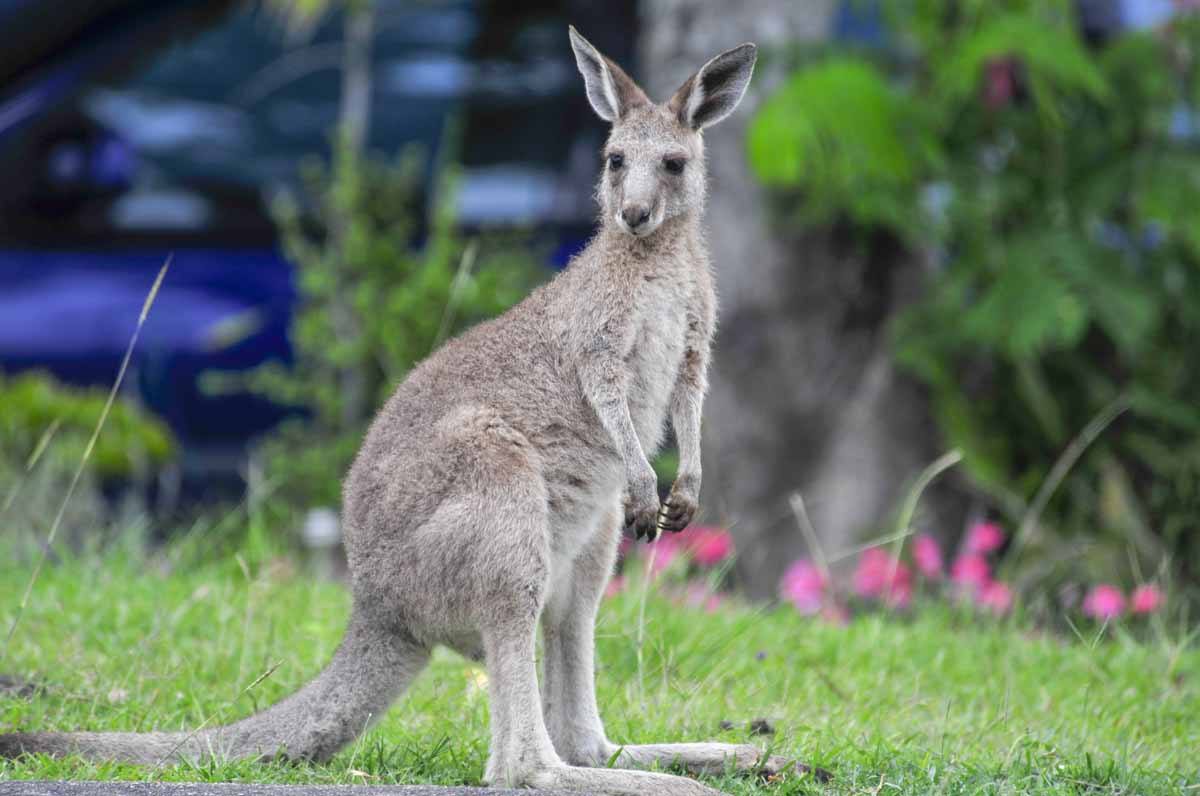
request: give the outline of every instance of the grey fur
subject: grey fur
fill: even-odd
[[[153,762],[173,758],[269,756],[326,760],[378,716],[422,669],[433,646],[441,643],[486,663],[489,671],[492,740],[485,778],[489,784],[624,794],[712,794],[713,790],[687,778],[604,768],[614,756],[618,766],[681,765],[692,771],[720,771],[727,765],[774,772],[786,764],[747,745],[679,744],[617,747],[605,734],[595,702],[593,633],[597,605],[613,567],[623,518],[645,537],[685,527],[695,511],[700,485],[700,420],[717,302],[701,227],[706,183],[701,127],[729,113],[741,96],[754,64],[754,45],[743,45],[710,61],[667,105],[653,105],[629,78],[572,29],[572,43],[596,113],[613,121],[598,191],[602,222],[594,239],[563,273],[508,312],[455,338],[413,370],[378,414],[344,483],[345,538],[355,604],[346,637],[329,666],[301,691],[260,713],[228,726],[187,733],[33,733],[0,736],[0,755],[32,751]],[[668,416],[680,447],[679,477],[661,507],[648,457],[659,448]],[[535,669],[535,636],[540,622],[546,642],[542,688]],[[646,216],[636,227],[627,220],[631,206]]]

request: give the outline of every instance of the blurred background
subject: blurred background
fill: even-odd
[[[1079,583],[1168,580],[1186,594],[1200,574],[1200,4],[1181,0],[742,0],[615,0],[608,2],[110,0],[48,3],[0,0],[0,495],[3,527],[45,533],[96,423],[158,269],[171,259],[119,395],[61,527],[67,544],[98,544],[111,529],[135,529],[151,545],[199,526],[215,548],[261,531],[298,546],[336,546],[339,482],[375,409],[409,368],[452,334],[517,302],[585,245],[594,227],[593,186],[606,129],[588,108],[565,33],[571,23],[661,100],[710,56],[747,39],[760,44],[759,70],[740,112],[706,134],[712,186],[707,218],[723,310],[705,429],[705,523],[729,530],[739,552],[729,579],[750,598],[774,597],[788,563],[811,556],[834,570],[869,541],[915,532],[951,546],[983,522],[1005,528],[999,562],[1018,590],[1078,603]],[[949,449],[963,457],[926,490],[914,515],[905,504],[925,467]],[[673,456],[656,463],[669,486]]]

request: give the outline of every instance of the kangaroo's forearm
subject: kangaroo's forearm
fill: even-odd
[[[703,324],[697,323],[690,324],[694,335],[689,341],[671,399],[671,419],[680,455],[678,473],[679,480],[693,481],[695,489],[699,488],[701,473],[701,430],[703,403],[708,384],[708,367],[710,356],[709,332],[711,322]]]
[[[701,478],[701,431],[703,394],[688,388],[678,389],[673,402],[671,417],[679,453],[678,478],[682,480],[693,480],[697,489]]]
[[[628,404],[627,387],[621,375],[622,371],[615,367],[606,367],[606,363],[600,361],[581,368],[581,380],[585,395],[622,458],[627,476],[633,476],[643,473],[651,468],[634,426]]]
[[[702,405],[704,393],[703,386],[703,369],[690,371],[685,367],[676,383],[671,397],[671,419],[679,452],[679,465],[673,486],[658,519],[658,529],[670,532],[680,532],[688,526],[696,514],[701,481],[701,465],[700,442]],[[685,358],[685,363],[693,359],[690,349]]]

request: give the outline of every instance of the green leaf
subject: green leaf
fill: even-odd
[[[1200,258],[1200,160],[1192,152],[1184,153],[1167,150],[1157,154],[1141,165],[1133,194],[1134,209],[1140,225],[1156,225],[1184,243],[1195,257]]]
[[[1011,258],[981,299],[962,314],[963,331],[978,343],[1003,352],[1013,361],[1033,356],[1052,349],[1069,347],[1077,343],[1086,329],[1088,318],[1084,304],[1066,281],[1044,262],[1040,262],[1033,257],[1017,256]]]
[[[817,216],[832,217],[842,213],[863,224],[880,224],[900,228],[912,221],[915,188],[923,167],[920,159],[936,149],[908,99],[897,93],[874,66],[856,58],[838,57],[798,71],[761,107],[748,132],[749,160],[757,176],[768,186],[798,189],[812,199],[807,209]]]

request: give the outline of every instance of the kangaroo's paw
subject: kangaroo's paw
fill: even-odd
[[[688,484],[676,482],[665,502],[661,506],[656,525],[662,530],[677,533],[682,531],[690,524],[698,509],[696,496]]]

